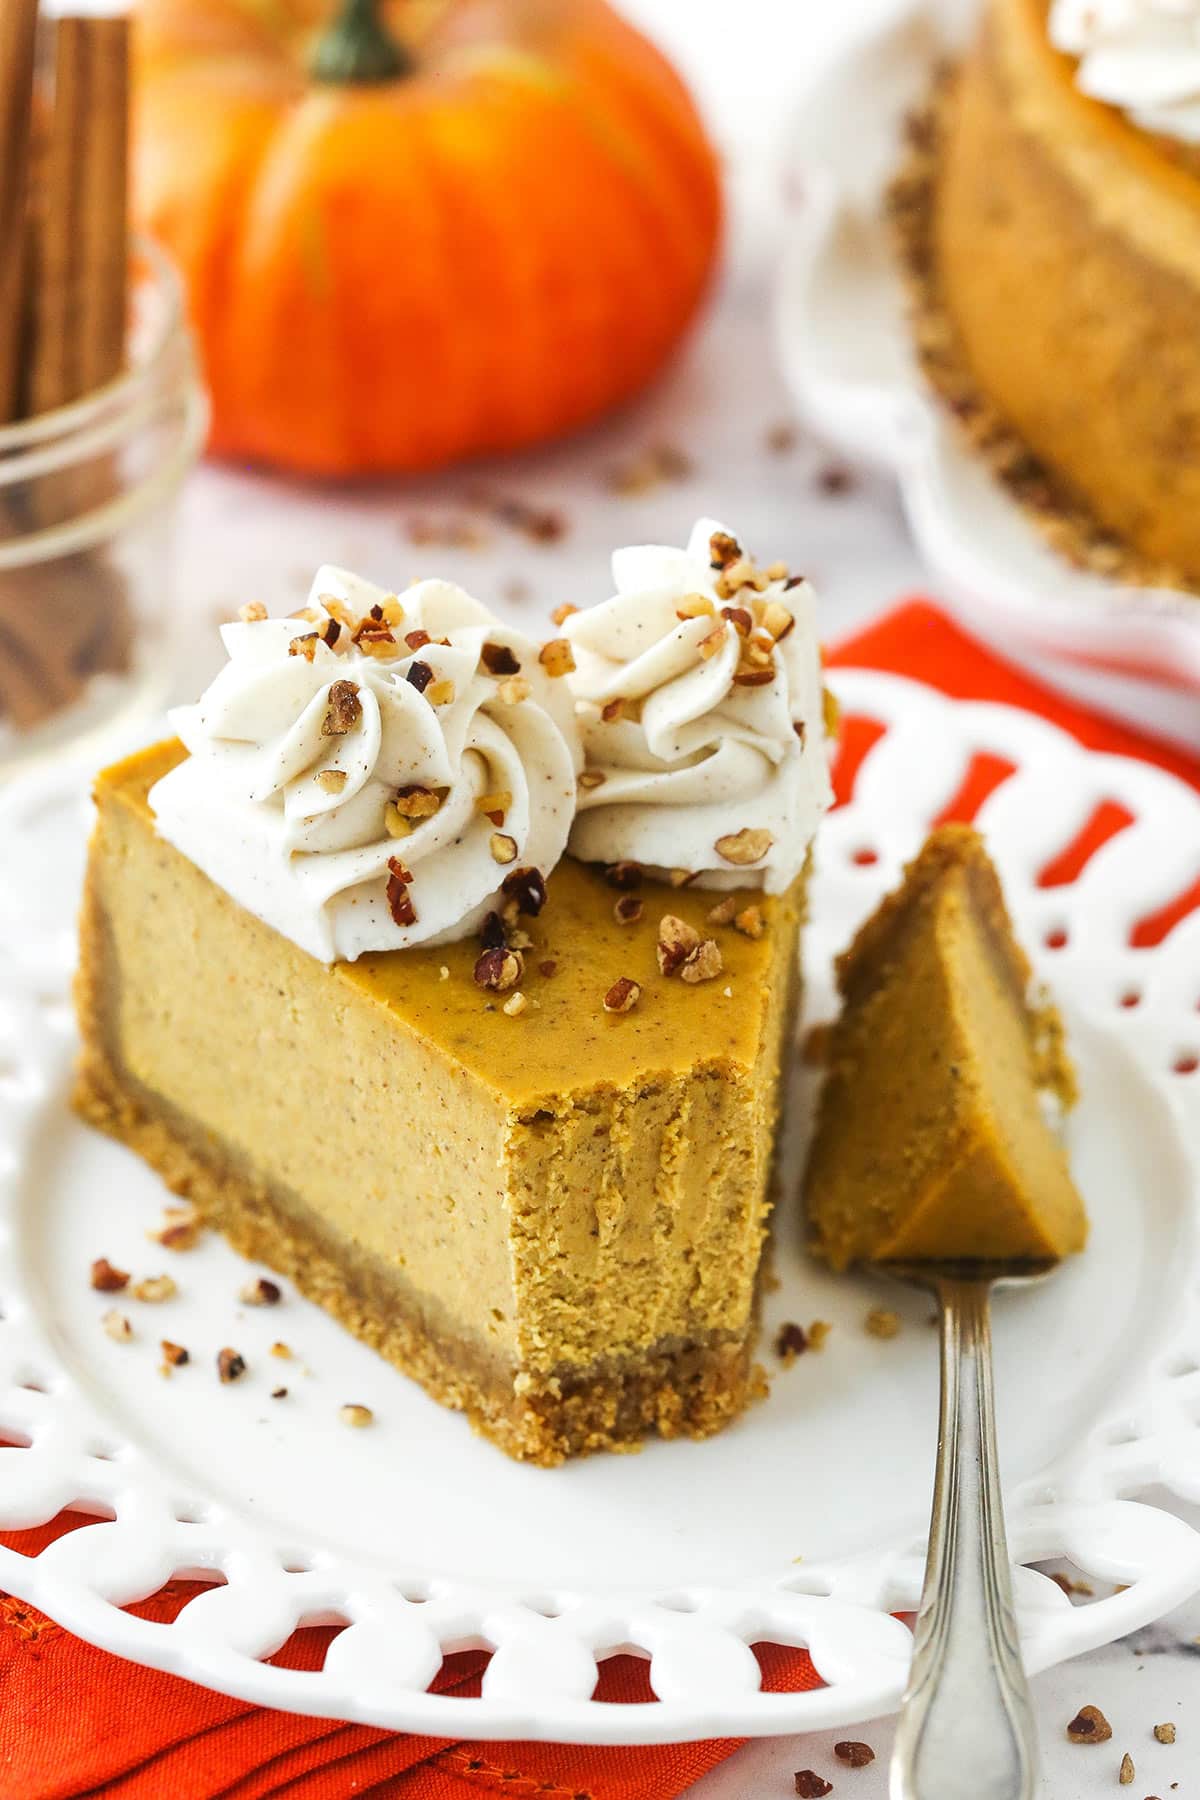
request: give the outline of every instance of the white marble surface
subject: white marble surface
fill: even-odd
[[[829,460],[808,440],[783,455],[767,449],[767,433],[789,415],[773,360],[768,305],[779,214],[773,171],[794,88],[841,36],[875,11],[875,0],[829,7],[813,1],[739,0],[736,32],[722,0],[627,0],[627,7],[669,44],[708,107],[728,159],[735,202],[726,270],[707,318],[672,371],[651,395],[620,418],[572,443],[498,467],[356,491],[301,487],[228,469],[205,468],[185,493],[181,545],[182,690],[194,692],[220,660],[211,624],[245,599],[298,604],[318,561],[343,562],[394,587],[434,571],[459,579],[502,608],[538,621],[560,601],[590,602],[607,593],[607,554],[616,542],[681,539],[701,511],[723,517],[760,555],[783,557],[815,578],[823,597],[826,635],[837,638],[927,580],[905,534],[893,492],[859,479],[848,493],[829,494],[820,481]],[[1200,1794],[1200,1601],[1148,1631],[1038,1679],[1035,1687],[1045,1757],[1040,1800],[1087,1800],[1117,1789],[1120,1758],[1128,1750],[1137,1768],[1130,1797]],[[691,1800],[764,1800],[793,1793],[792,1772],[812,1767],[834,1783],[834,1796],[878,1800],[884,1795],[891,1725],[878,1722],[826,1737],[769,1741],[744,1749],[694,1787]],[[483,518],[468,498],[481,484],[562,511],[562,540],[546,546]],[[609,487],[609,471],[657,443],[669,443],[691,458],[693,473],[635,497],[619,497]],[[414,521],[461,521],[479,523],[487,541],[477,549],[416,546],[411,535]],[[1065,1742],[1064,1723],[1087,1701],[1101,1706],[1115,1729],[1110,1745],[1080,1749]],[[848,1735],[872,1743],[878,1760],[865,1771],[848,1771],[831,1756],[834,1738]],[[1151,1727],[1167,1719],[1179,1725],[1174,1748],[1157,1745]]]

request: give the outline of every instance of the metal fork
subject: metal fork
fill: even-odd
[[[1036,1726],[1018,1639],[997,1458],[989,1303],[994,1286],[1041,1282],[1058,1264],[1040,1263],[880,1264],[878,1273],[933,1291],[939,1304],[941,1343],[941,1403],[934,1497],[923,1593],[915,1628],[913,1657],[896,1736],[890,1775],[890,1800],[1007,1800],[1032,1800],[1037,1763]]]

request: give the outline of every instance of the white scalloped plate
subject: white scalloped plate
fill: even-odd
[[[1194,747],[1200,739],[1200,599],[1169,591],[1132,589],[1073,568],[1051,551],[1015,500],[964,443],[961,434],[931,393],[913,355],[903,288],[883,214],[883,197],[899,157],[903,119],[927,94],[935,63],[962,48],[978,19],[980,0],[895,0],[883,21],[821,76],[798,104],[790,145],[791,191],[796,196],[777,294],[776,321],[784,373],[803,415],[843,453],[895,476],[917,546],[973,626],[1083,698]]]
[[[906,1316],[901,1336],[882,1344],[862,1328],[884,1290],[810,1266],[786,1207],[767,1325],[823,1317],[835,1325],[825,1349],[774,1373],[771,1398],[723,1436],[543,1471],[513,1465],[313,1308],[289,1294],[277,1309],[238,1309],[245,1267],[217,1238],[171,1260],[145,1240],[165,1193],[133,1156],[74,1122],[64,1102],[73,1031],[65,996],[86,809],[80,781],[14,789],[0,805],[0,841],[23,849],[0,873],[0,1073],[0,1434],[27,1447],[0,1451],[0,1527],[34,1526],[66,1506],[106,1516],[31,1557],[0,1548],[0,1582],[91,1642],[246,1699],[308,1713],[439,1734],[628,1743],[803,1730],[864,1719],[894,1706],[903,1685],[910,1634],[891,1614],[913,1608],[919,1589],[936,1420],[936,1340],[920,1297],[886,1293]],[[981,812],[1020,926],[1067,1015],[1085,1086],[1070,1148],[1095,1223],[1091,1247],[1044,1289],[1002,1298],[997,1322],[999,1402],[1014,1555],[1024,1565],[1064,1556],[1102,1584],[1103,1597],[1076,1607],[1043,1572],[1018,1572],[1025,1658],[1036,1670],[1145,1624],[1200,1586],[1200,1536],[1168,1511],[1170,1495],[1200,1500],[1200,1075],[1181,1072],[1200,1047],[1200,913],[1151,948],[1130,948],[1129,927],[1185,889],[1200,864],[1200,799],[1181,783],[1145,764],[1088,755],[1050,725],[1002,707],[954,704],[902,679],[848,670],[834,677],[844,709],[887,726],[859,770],[854,796],[824,827],[808,948],[812,1018],[830,1007],[829,962],[957,789],[974,754],[991,751],[1017,767]],[[144,1274],[169,1261],[181,1292],[160,1308],[130,1304],[138,1339],[115,1345],[99,1326],[108,1300],[88,1289],[87,1265],[100,1254]],[[1068,886],[1039,887],[1036,875],[1107,797],[1133,817]],[[805,1694],[762,1694],[752,1643],[807,1644],[827,1686]],[[592,1700],[597,1660],[625,1647],[649,1655],[655,1703],[614,1706]],[[298,1624],[348,1621],[316,1673],[264,1664]],[[445,1652],[493,1648],[480,1699],[426,1693]],[[120,1609],[182,1574],[215,1581],[167,1626]],[[212,1356],[226,1342],[243,1350],[249,1374],[233,1388],[217,1384]],[[193,1362],[166,1382],[155,1373],[160,1335],[191,1346]],[[347,1399],[370,1404],[377,1423],[352,1433],[336,1417]],[[793,1191],[801,1131],[790,1131],[784,1191]],[[291,1365],[268,1356],[275,1337],[298,1350]]]

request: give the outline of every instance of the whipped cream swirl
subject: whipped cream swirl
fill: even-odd
[[[429,579],[394,597],[345,571],[323,566],[313,584],[306,617],[248,619],[221,632],[230,659],[197,704],[173,711],[170,721],[191,754],[150,791],[158,830],[243,906],[323,962],[469,936],[495,904],[505,878],[552,870],[566,847],[581,753],[567,683],[546,674],[535,646],[450,582]]]
[[[759,886],[769,893],[784,891],[801,869],[821,815],[831,802],[814,594],[807,582],[792,583],[777,571],[769,580],[745,558],[732,536],[711,519],[699,521],[685,550],[654,546],[620,549],[612,558],[616,597],[567,618],[562,628],[573,648],[577,669],[568,679],[577,698],[586,759],[569,849],[586,861],[636,861],[655,874],[685,869],[704,887]]]
[[[1055,0],[1050,15],[1050,38],[1057,49],[1077,57],[1076,84],[1083,93],[1123,110],[1139,128],[1190,143],[1200,143],[1200,0]]]

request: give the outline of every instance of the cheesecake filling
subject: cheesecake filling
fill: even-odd
[[[1056,48],[1077,58],[1076,83],[1082,93],[1123,110],[1139,129],[1200,145],[1200,0],[1054,0],[1050,16],[1050,38]]]
[[[221,632],[229,660],[197,704],[174,710],[170,721],[191,755],[155,785],[149,798],[159,833],[245,908],[321,961],[356,960],[362,953],[453,941],[473,934],[515,880],[538,893],[567,846],[581,751],[568,684],[525,635],[502,624],[466,592],[445,580],[422,581],[398,597],[328,565],[317,572],[306,609],[295,617],[272,619],[256,607]]]
[[[646,545],[618,550],[613,557],[614,598],[563,620],[576,665],[568,679],[576,697],[586,762],[569,849],[580,860],[610,864],[631,860],[656,876],[684,870],[705,888],[759,887],[768,893],[784,893],[802,870],[820,818],[832,801],[813,589],[778,564],[759,570],[725,528],[707,518],[696,523],[685,549]]]

